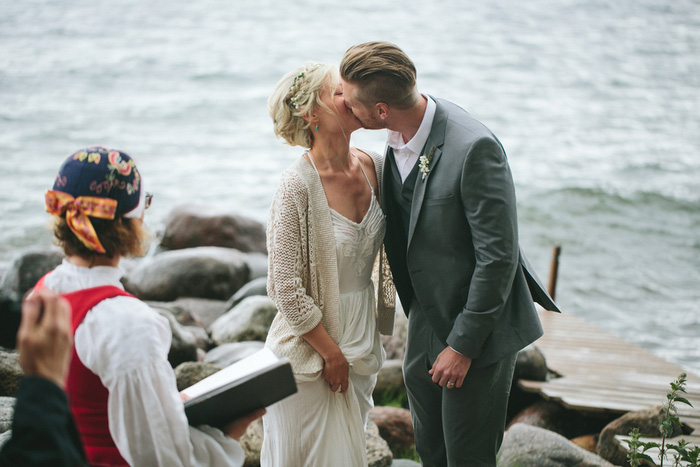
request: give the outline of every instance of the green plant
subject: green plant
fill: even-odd
[[[659,428],[662,443],[641,441],[639,430],[635,427],[628,435],[632,438],[626,441],[628,445],[627,459],[632,467],[639,467],[643,460],[655,465],[654,460],[646,453],[649,449],[658,448],[659,452],[660,467],[663,467],[666,455],[669,451],[673,451],[673,467],[679,467],[681,461],[686,462],[688,467],[699,467],[700,446],[694,446],[688,450],[688,444],[683,438],[676,444],[667,444],[666,439],[672,437],[674,426],[682,427],[677,411],[676,403],[681,403],[692,407],[691,403],[680,394],[685,394],[686,374],[682,373],[675,381],[670,383],[671,388],[667,394],[667,399],[663,406],[664,417],[660,423]]]
[[[401,408],[407,408],[407,394],[405,389],[401,388],[393,388],[395,389],[390,389],[380,394],[375,403],[376,406],[385,406]]]

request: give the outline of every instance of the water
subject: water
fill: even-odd
[[[547,277],[553,245],[563,246],[557,295],[562,308],[700,375],[700,111],[700,4],[693,0],[666,2],[647,0],[592,1],[554,0],[471,2],[327,2],[263,0],[257,2],[121,1],[0,0],[0,270],[7,266],[17,251],[35,245],[50,245],[42,194],[50,185],[65,154],[93,143],[120,148],[136,158],[155,201],[147,222],[157,232],[170,209],[181,202],[194,202],[247,215],[264,222],[279,173],[301,152],[274,139],[265,103],[280,75],[308,60],[337,63],[346,47],[365,40],[388,40],[398,44],[417,62],[420,89],[462,105],[496,132],[507,148],[518,192],[521,244],[542,277]],[[356,132],[354,144],[381,152],[384,132]]]

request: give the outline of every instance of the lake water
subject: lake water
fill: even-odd
[[[562,308],[700,375],[700,5],[697,1],[601,0],[464,1],[332,2],[261,0],[256,2],[182,1],[0,0],[0,270],[6,267],[19,250],[50,244],[42,192],[51,186],[57,168],[69,152],[94,143],[118,148],[134,156],[155,199],[147,222],[157,232],[170,209],[183,202],[196,202],[264,221],[280,172],[302,152],[284,145],[273,137],[265,103],[280,75],[308,60],[337,63],[348,45],[368,40],[388,40],[401,46],[417,63],[420,90],[458,103],[491,128],[505,144],[516,182],[522,247],[543,278],[547,278],[553,245],[562,245],[557,296]],[[384,149],[384,131],[359,132],[353,136],[355,145],[378,151]]]

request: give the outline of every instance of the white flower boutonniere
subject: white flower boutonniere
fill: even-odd
[[[421,180],[424,184],[424,182],[427,176],[430,171],[429,165],[433,157],[435,150],[435,145],[430,150],[427,155],[421,155],[419,159],[419,168],[421,175]]]

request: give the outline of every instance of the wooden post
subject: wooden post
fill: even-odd
[[[550,274],[548,287],[548,291],[550,295],[553,300],[555,299],[556,287],[558,272],[559,257],[561,252],[561,246],[555,246],[553,250],[553,254],[550,269]]]

